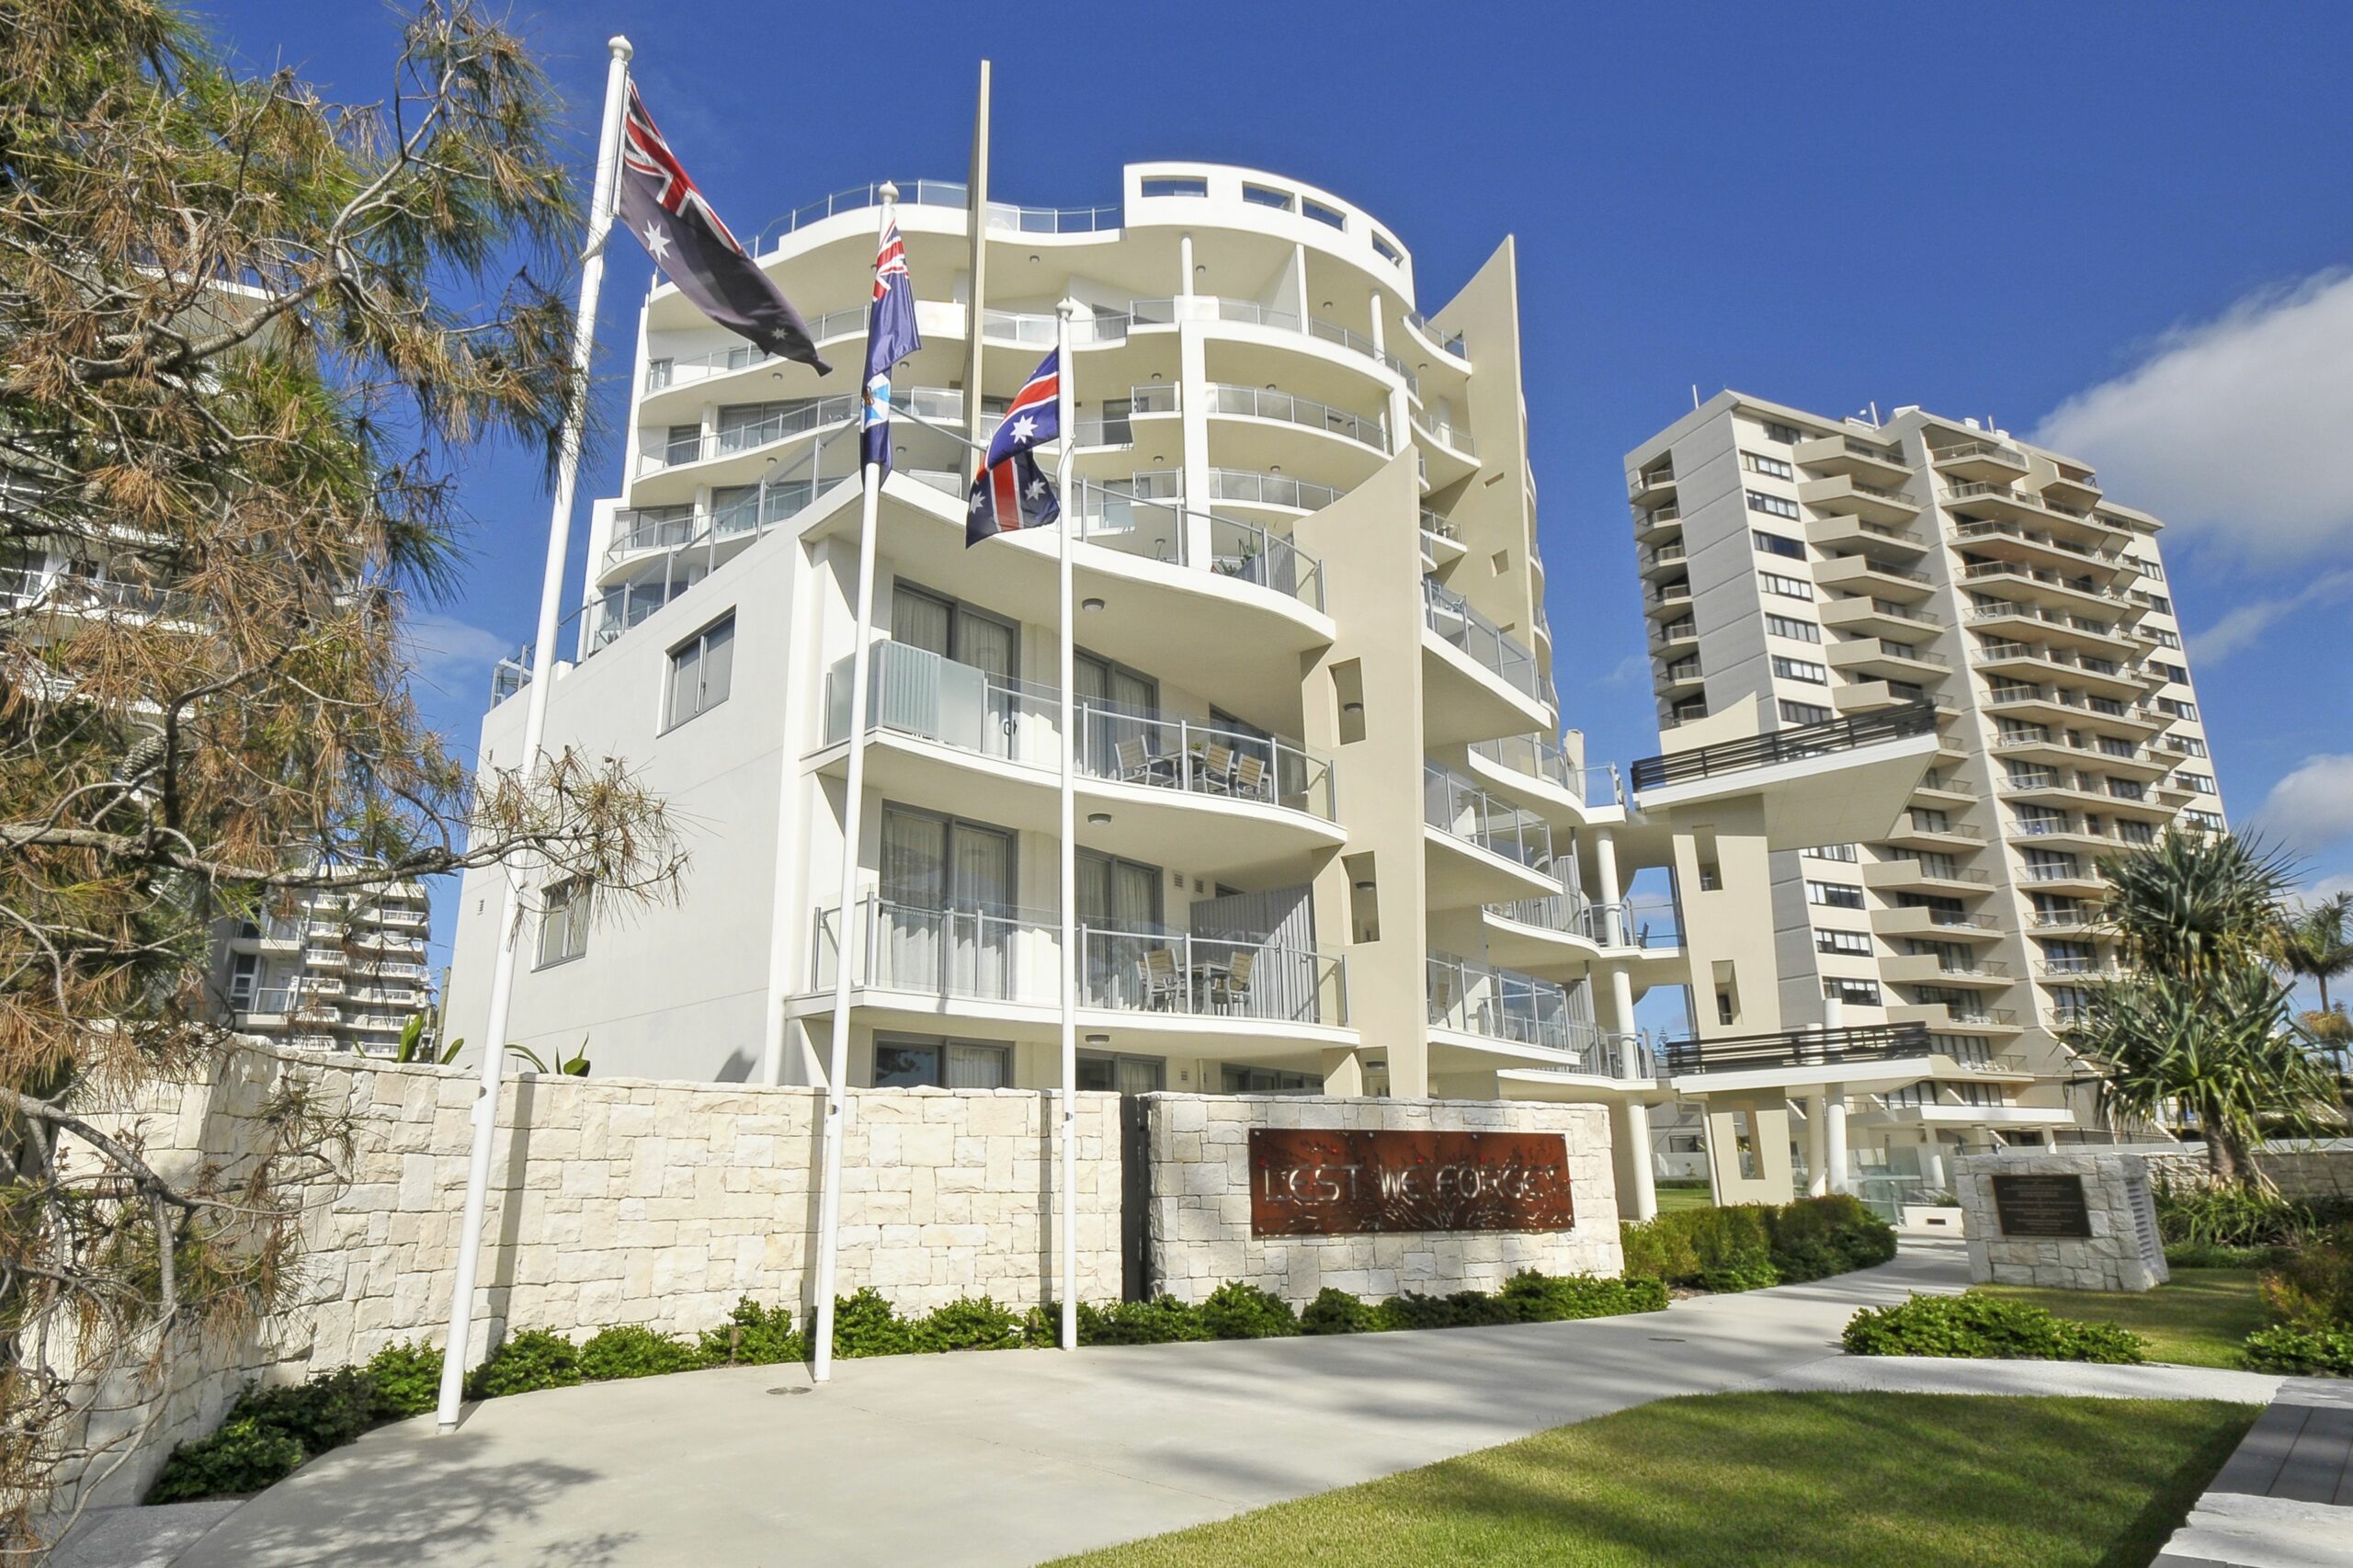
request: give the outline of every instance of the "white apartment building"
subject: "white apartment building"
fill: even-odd
[[[1907,714],[1936,735],[1934,756],[1893,832],[1840,834],[1771,854],[1769,933],[1692,934],[1695,1021],[1702,1037],[1824,1021],[1827,1001],[1847,1025],[1924,1025],[1949,1070],[1850,1102],[1860,1169],[1897,1186],[1944,1187],[1946,1154],[2092,1121],[2088,1086],[2054,1034],[2117,959],[2087,923],[2103,886],[2095,860],[2180,824],[2221,828],[2223,816],[2157,540],[2159,519],[2107,497],[2089,467],[1972,420],[1902,408],[1884,423],[1820,416],[1727,391],[1634,449],[1626,462],[1664,744],[1671,758],[1733,740],[1876,715]]]
[[[315,892],[286,914],[267,914],[256,921],[222,921],[216,926],[211,988],[220,1008],[235,1029],[297,1048],[390,1055],[411,1017],[430,1012],[434,999],[426,957],[430,905],[423,884],[402,881],[363,892]]]

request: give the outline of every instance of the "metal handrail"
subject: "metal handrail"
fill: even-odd
[[[1244,504],[1279,506],[1313,513],[1335,503],[1347,493],[1334,487],[1285,475],[1245,470],[1213,468],[1209,471],[1211,498]]]
[[[1388,433],[1381,420],[1365,417],[1319,402],[1276,391],[1238,384],[1212,382],[1202,387],[1208,414],[1267,418],[1335,434],[1387,454],[1391,449]]]
[[[1590,806],[1623,805],[1623,786],[1615,763],[1581,767],[1571,765],[1566,748],[1545,735],[1530,733],[1473,742],[1469,750],[1506,768],[1554,783]]]
[[[1423,578],[1426,623],[1431,631],[1527,695],[1540,695],[1538,668],[1534,654],[1469,605],[1468,601],[1439,585],[1433,578]]]
[[[1574,988],[1511,971],[1433,952],[1426,960],[1427,1022],[1433,1026],[1581,1058],[1589,1056],[1602,1042],[1602,1032],[1590,1017],[1589,1002],[1583,985]]]
[[[1933,732],[1938,710],[1925,700],[1881,711],[1786,729],[1671,755],[1641,759],[1632,764],[1631,780],[1635,791],[1846,750]]]
[[[1671,1074],[1778,1067],[1802,1067],[1882,1062],[1916,1056],[1925,1059],[1932,1052],[1928,1028],[1923,1022],[1670,1040],[1665,1044],[1666,1068]]]
[[[1553,848],[1550,825],[1539,815],[1502,801],[1477,784],[1437,764],[1425,761],[1425,822],[1457,839],[1533,869],[1547,870],[1552,865]]]

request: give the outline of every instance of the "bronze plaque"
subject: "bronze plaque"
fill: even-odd
[[[2092,1235],[2082,1176],[2069,1174],[2013,1174],[1990,1176],[1999,1230],[2005,1237],[2087,1239]]]
[[[1253,1234],[1262,1236],[1411,1232],[1565,1231],[1574,1224],[1565,1138],[1560,1133],[1252,1129],[1249,1140]]]

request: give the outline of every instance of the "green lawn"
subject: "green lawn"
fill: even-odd
[[[1662,1212],[1713,1207],[1713,1200],[1711,1190],[1705,1184],[1695,1187],[1659,1187],[1656,1190],[1657,1208]]]
[[[2146,1338],[2151,1360],[2222,1368],[2240,1367],[2239,1347],[2246,1335],[2268,1323],[2258,1293],[2256,1270],[2232,1268],[2195,1268],[2174,1271],[2170,1284],[2142,1293],[2095,1292],[2000,1285],[1979,1285],[1973,1290],[2039,1305],[2059,1316],[2118,1324]]]
[[[1760,1392],[1688,1397],[1653,1403],[1398,1475],[1064,1562],[1091,1568],[1490,1565],[1560,1568],[2138,1568],[2148,1562],[2252,1422],[2259,1407],[2208,1403],[1919,1395]]]

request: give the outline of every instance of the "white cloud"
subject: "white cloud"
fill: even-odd
[[[2291,595],[2251,601],[2234,608],[2202,631],[2191,633],[2188,639],[2188,651],[2201,663],[2213,664],[2256,642],[2274,623],[2300,610],[2353,596],[2353,568],[2325,573]]]
[[[2347,839],[2353,839],[2353,754],[2323,754],[2308,756],[2299,767],[2278,781],[2248,824],[2254,831],[2299,855],[2315,855]]]
[[[2231,548],[2272,564],[2311,560],[2353,545],[2353,272],[2334,269],[2290,287],[2263,290],[2240,301],[2216,320],[2167,332],[2136,369],[2071,397],[2040,424],[2034,440],[2093,462],[2114,494],[2154,511],[2184,535],[2226,535]]]
[[[1647,655],[1638,653],[1624,657],[1607,674],[1590,679],[1587,685],[1600,687],[1620,687],[1631,685],[1647,677],[1651,670],[1651,662]]]
[[[485,680],[492,664],[515,651],[515,644],[503,636],[434,611],[412,614],[405,619],[406,652],[419,681],[443,690]]]

